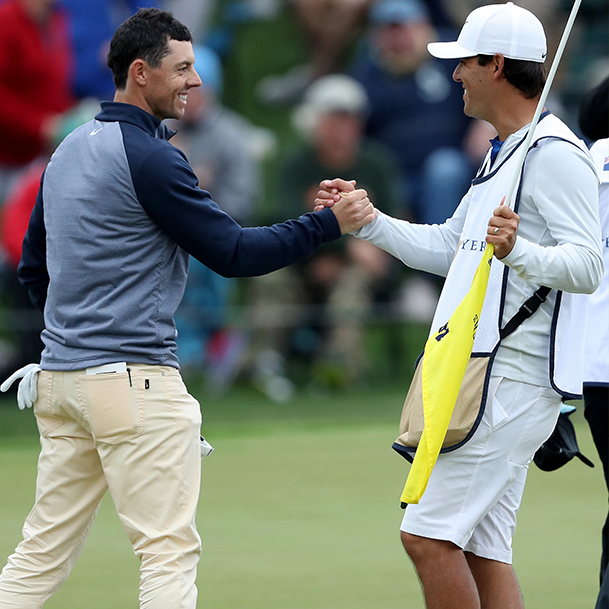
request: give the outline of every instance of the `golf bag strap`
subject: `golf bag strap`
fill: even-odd
[[[552,289],[546,286],[540,286],[530,298],[526,300],[517,312],[500,331],[500,338],[504,339],[517,329],[524,321],[533,315],[533,314],[546,299],[551,290]]]

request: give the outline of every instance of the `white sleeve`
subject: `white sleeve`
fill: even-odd
[[[525,281],[575,293],[593,293],[599,284],[603,273],[603,260],[600,246],[601,236],[598,208],[598,178],[591,162],[583,151],[568,143],[556,140],[547,142],[529,156],[522,188],[522,197],[519,211],[521,221],[515,246],[509,255],[500,260],[516,272]]]
[[[380,212],[377,218],[372,222],[353,234],[376,245],[398,259],[411,268],[439,275],[446,276],[457,249],[461,232],[469,203],[469,196],[466,195],[452,217],[441,225],[433,225],[415,224],[388,216]]]

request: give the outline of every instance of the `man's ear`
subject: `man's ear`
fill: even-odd
[[[136,83],[142,86],[146,84],[148,65],[143,59],[139,59],[139,58],[134,60],[129,68],[130,75]]]
[[[503,76],[504,69],[505,63],[505,59],[503,55],[499,54],[495,54],[492,61],[493,69],[493,78],[499,78]]]

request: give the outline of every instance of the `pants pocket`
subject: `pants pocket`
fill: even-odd
[[[64,419],[58,416],[53,404],[53,373],[43,370],[38,374],[37,387],[38,397],[34,405],[34,411],[40,435],[44,437],[49,437],[52,433],[63,425]]]
[[[525,466],[529,464],[535,453],[541,445],[551,434],[555,426],[560,410],[560,399],[558,395],[554,394],[549,397],[541,396],[534,403],[530,405],[526,426],[520,431],[509,455],[509,461],[520,466]],[[549,388],[547,391],[552,392]]]
[[[131,383],[128,373],[116,373],[80,376],[75,382],[84,413],[91,427],[91,432],[96,441],[112,444],[117,444],[139,436],[143,431],[143,400],[142,389]]]
[[[502,392],[499,389],[504,381],[504,377],[495,376],[491,376],[488,389],[488,395],[486,409],[488,413],[487,421],[492,431],[499,429],[508,421],[508,415],[499,398]],[[504,396],[501,396],[501,400],[504,401]]]

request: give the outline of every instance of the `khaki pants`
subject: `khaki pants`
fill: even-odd
[[[198,402],[188,394],[178,371],[173,367],[129,365],[129,371],[86,376],[85,371],[65,372],[41,371],[38,381],[38,399],[34,406],[41,439],[35,504],[23,527],[23,538],[0,575],[0,608],[39,608],[65,581],[83,547],[104,494],[109,489],[121,521],[140,561],[140,607],[148,609],[193,609],[197,605],[196,568],[201,551],[200,539],[196,529],[195,517],[200,485],[200,456],[199,439],[201,416]]]

